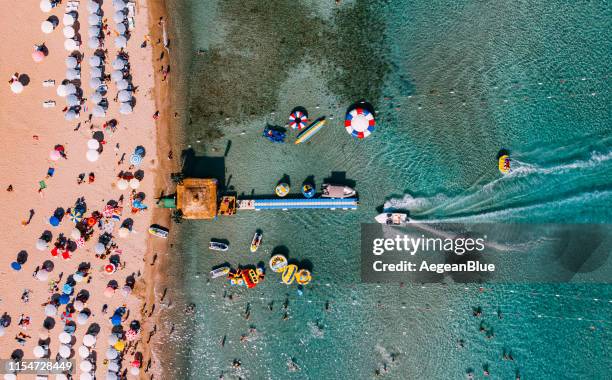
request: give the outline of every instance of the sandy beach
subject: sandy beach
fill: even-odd
[[[153,296],[154,257],[163,252],[165,239],[150,238],[147,229],[155,217],[156,177],[166,178],[164,166],[158,157],[157,134],[165,122],[165,107],[156,108],[155,96],[163,93],[154,88],[155,79],[152,52],[159,31],[142,47],[152,19],[145,1],[139,1],[135,8],[134,29],[130,31],[125,51],[129,56],[129,72],[135,100],[132,114],[119,114],[120,103],[113,101],[119,90],[108,80],[108,108],[104,117],[88,118],[94,104],[88,100],[81,105],[80,117],[67,122],[62,111],[67,102],[55,92],[66,76],[66,58],[72,53],[64,48],[63,16],[69,3],[65,1],[47,13],[42,12],[37,1],[13,4],[12,12],[0,15],[1,48],[5,53],[0,58],[1,76],[8,82],[16,71],[24,85],[21,93],[15,94],[7,82],[0,89],[0,124],[2,128],[0,141],[2,178],[0,200],[5,206],[0,221],[3,227],[0,233],[5,253],[0,260],[0,313],[5,315],[0,358],[8,358],[22,350],[23,359],[33,359],[36,346],[48,346],[45,356],[55,360],[61,344],[58,338],[67,320],[76,327],[68,347],[77,367],[73,372],[79,378],[81,362],[86,361],[78,354],[83,338],[94,324],[99,324],[95,345],[89,349],[98,353],[93,364],[96,378],[106,378],[110,363],[104,355],[110,346],[109,335],[114,331],[119,341],[127,344],[115,346],[121,359],[119,374],[128,370],[135,357],[142,356],[139,376],[149,378],[156,365],[152,360],[149,374],[144,374],[150,355],[147,343],[152,326],[144,319],[154,315],[151,302],[143,303],[143,296]],[[68,239],[74,238],[75,225],[68,214],[80,197],[86,202],[85,221],[95,211],[102,212],[109,201],[116,201],[119,207],[114,208],[114,217],[97,216],[91,237],[75,250],[53,256],[51,251],[61,233]],[[84,100],[94,92],[88,85],[92,68],[87,63],[95,50],[87,47],[88,0],[77,4],[78,21],[73,27],[84,42],[78,50],[83,56],[79,66]],[[102,4],[102,18],[108,26],[104,47],[107,51],[104,73],[112,72],[111,64],[120,50],[112,43],[116,35],[113,3],[105,0]],[[148,208],[132,213],[130,202],[131,189],[120,190],[117,186],[120,171],[138,172],[143,171],[137,192],[146,195],[139,204]],[[98,161],[87,160],[88,142],[93,136],[102,142]],[[45,306],[51,301],[58,304],[52,318],[56,325],[50,329],[44,328]],[[103,225],[113,241],[107,243],[103,255],[95,254]],[[41,23],[54,15],[59,23],[49,35],[41,31]],[[134,320],[141,325],[137,339],[129,341],[125,335]],[[40,63],[33,60],[34,44],[46,46],[46,55]],[[134,223],[128,236],[119,238],[118,229],[130,217]],[[145,149],[140,165],[131,165],[130,159],[137,146]],[[57,226],[51,226],[50,219],[59,207],[67,213]],[[37,249],[38,240],[46,230],[51,234],[47,249]],[[120,307],[122,333],[108,320]],[[70,286],[68,306],[56,300],[65,290],[65,283]],[[53,268],[42,276],[41,272],[44,261],[51,261]],[[104,124],[114,119],[118,122],[115,128],[104,128]],[[116,292],[105,291],[110,281],[115,281]],[[56,101],[55,108],[43,108],[44,101]],[[107,267],[113,259],[117,270],[109,274]],[[21,262],[21,270],[15,270],[10,266],[13,261]],[[42,81],[55,80],[55,86],[44,87]],[[67,310],[70,315],[62,316],[67,306],[83,310]],[[53,161],[54,151],[66,156]],[[83,183],[76,181],[81,173],[85,173]],[[161,116],[155,121],[153,116],[159,108]],[[33,375],[18,375],[19,379],[33,378]],[[90,316],[82,323],[80,313]],[[168,225],[166,220],[154,220],[160,224]],[[75,296],[82,301],[76,305]]]

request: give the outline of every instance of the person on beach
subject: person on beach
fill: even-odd
[[[89,184],[94,183],[95,179],[95,174],[92,172],[90,172],[88,176],[88,182]]]
[[[16,71],[12,76],[10,80],[7,82],[10,84],[14,83],[12,82],[18,81],[19,75],[18,71],[17,73]]]
[[[12,192],[14,190],[12,184],[9,184],[9,185],[6,190],[8,192]]]
[[[159,118],[160,113],[158,109],[154,114],[153,117],[154,120],[158,120]]]
[[[84,182],[85,174],[86,173],[80,173],[77,178],[77,184],[79,185],[83,183]]]

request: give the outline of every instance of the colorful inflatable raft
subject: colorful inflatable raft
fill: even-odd
[[[316,133],[320,131],[322,127],[326,125],[326,119],[323,117],[313,123],[308,127],[301,132],[297,137],[295,144],[300,144],[306,142],[313,137]]]

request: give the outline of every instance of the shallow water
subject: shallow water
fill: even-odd
[[[243,377],[248,378],[370,378],[386,365],[388,378],[463,378],[470,367],[480,377],[483,365],[489,365],[493,378],[512,379],[518,369],[524,379],[604,378],[608,370],[605,352],[609,347],[612,286],[495,285],[481,291],[475,286],[379,286],[359,284],[359,223],[370,222],[382,205],[410,209],[415,217],[432,220],[609,223],[612,219],[612,151],[609,108],[610,8],[604,2],[567,5],[563,3],[384,2],[344,1],[337,8],[332,1],[278,1],[267,3],[255,1],[182,1],[181,15],[191,37],[190,69],[183,77],[189,89],[191,123],[186,126],[185,139],[199,155],[226,156],[220,173],[237,193],[267,195],[284,174],[295,189],[310,175],[319,185],[334,172],[355,182],[362,203],[358,211],[276,211],[244,212],[212,222],[186,222],[181,225],[173,271],[184,302],[195,302],[198,310],[193,318],[173,310],[171,319],[179,326],[171,341],[176,354],[172,361],[175,378]],[[226,261],[233,265],[266,262],[275,247],[310,265],[315,279],[300,297],[271,273],[255,290],[229,288],[222,280],[206,281],[208,270]],[[266,124],[284,125],[293,106],[305,106],[311,119],[326,115],[329,124],[306,145],[274,145],[259,136]],[[341,127],[346,107],[362,97],[377,107],[377,130],[367,140],[355,141]],[[496,156],[501,147],[509,149],[516,164],[514,173],[503,178],[498,174]],[[478,329],[480,321],[471,315],[471,308],[481,305],[485,321],[496,334],[490,341]],[[210,238],[228,238],[232,247],[226,254],[206,250]],[[264,244],[255,255],[247,247],[256,228],[264,230]],[[239,342],[251,325],[258,329],[253,341]],[[512,350],[515,362],[501,361],[503,350]],[[287,362],[291,357],[301,370],[289,373]],[[288,319],[283,321],[283,303],[289,298]],[[241,359],[241,370],[230,367],[233,359]],[[466,341],[464,350],[457,347],[458,338]],[[197,170],[205,172],[216,168],[205,165]],[[244,317],[248,304],[250,319]]]

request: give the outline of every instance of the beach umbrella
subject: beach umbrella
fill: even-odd
[[[75,85],[71,83],[67,83],[67,84],[58,86],[56,91],[58,96],[64,97],[70,94],[75,94],[76,92],[76,87]]]
[[[110,319],[110,321],[113,326],[117,326],[121,325],[121,316],[117,314],[114,314]]]
[[[61,296],[60,294],[59,300],[60,304],[64,305],[68,303],[70,300],[70,298],[68,294],[62,294]]]
[[[71,231],[71,238],[76,240],[80,238],[81,237],[81,233],[79,229],[75,228]]]
[[[78,353],[81,358],[87,358],[89,355],[89,350],[87,346],[81,345],[78,350]]]
[[[76,12],[68,12],[70,13],[65,13],[63,17],[63,24],[66,26],[71,26],[75,23],[76,19]]]
[[[54,227],[56,227],[60,224],[60,220],[55,216],[51,216],[49,219],[49,224]]]
[[[90,57],[88,61],[91,68],[92,67],[97,67],[101,66],[103,62],[101,58],[95,55],[94,55]]]
[[[138,179],[134,178],[133,178],[129,181],[129,185],[131,189],[138,189],[140,185],[140,181]]]
[[[72,39],[66,39],[64,43],[64,46],[67,51],[72,51],[78,49],[78,44],[76,40]]]
[[[83,344],[88,347],[92,347],[96,342],[96,337],[90,334],[86,334],[83,338]]]
[[[130,295],[132,291],[132,288],[130,286],[126,285],[122,288],[122,293],[124,297],[126,297]]]
[[[83,302],[79,300],[76,300],[73,304],[73,308],[74,306],[75,310],[79,311],[79,312],[83,310],[85,306]]]
[[[80,79],[80,72],[77,70],[73,68],[71,70],[70,68],[66,70],[66,78],[69,80],[75,80]]]
[[[47,249],[48,248],[48,244],[45,240],[41,239],[38,239],[36,243],[36,248],[41,251],[43,251]]]
[[[119,339],[118,339],[117,335],[113,334],[110,334],[108,337],[108,344],[111,346],[115,345],[115,343],[117,343]]]
[[[64,331],[59,334],[58,338],[60,342],[61,343],[65,344],[69,344],[72,338],[72,336],[68,333]]]
[[[45,354],[46,353],[44,348],[39,345],[38,345],[34,347],[33,352],[34,356],[37,358],[42,358]]]
[[[125,347],[125,342],[120,340],[119,339],[113,346],[117,351],[122,352]]]
[[[113,16],[115,23],[120,23],[124,21],[126,17],[124,11],[120,10],[121,11],[116,11]]]
[[[81,283],[79,282],[83,281],[84,277],[80,272],[76,272],[73,276],[73,278],[77,283]],[[78,308],[77,310],[79,310]]]
[[[63,358],[67,358],[70,357],[71,353],[71,350],[69,346],[62,344],[61,346],[60,344],[58,351],[59,355]]]
[[[93,93],[89,98],[90,101],[95,104],[98,104],[102,102],[103,98],[102,94],[101,94],[97,91]]]
[[[126,61],[120,58],[116,58],[112,63],[112,68],[115,70],[121,70],[125,67]]]
[[[106,352],[106,358],[110,360],[112,360],[118,357],[118,351],[115,349],[111,347],[110,346]]]
[[[99,105],[97,105],[92,108],[92,113],[93,117],[102,118],[106,116],[106,113],[103,107]]]
[[[66,67],[69,69],[75,69],[78,65],[78,60],[73,56],[68,56],[65,61]]]
[[[72,208],[70,212],[70,220],[75,223],[75,224],[80,222],[83,218],[82,212],[81,212],[74,208]],[[76,240],[81,236],[81,232],[78,230],[79,237],[74,237],[72,238]],[[75,233],[73,229],[71,236],[76,235],[76,231]]]
[[[119,365],[117,361],[118,360],[115,360],[110,362],[109,361],[108,370],[115,373],[118,373],[120,369]]]
[[[36,277],[39,281],[47,281],[49,277],[49,272],[46,270],[42,269],[37,272]]]
[[[118,378],[116,374],[112,372],[108,371],[106,375],[105,380],[118,380]]]
[[[62,157],[61,156],[60,152],[56,150],[52,150],[51,152],[50,150],[49,158],[50,160],[55,161],[60,160],[58,159]]]
[[[87,145],[88,149],[95,149],[97,150],[99,148],[100,144],[97,139],[90,139],[87,141]]]
[[[94,249],[95,253],[100,254],[104,253],[106,249],[106,247],[101,243],[99,242],[94,245]]]
[[[130,341],[136,340],[138,336],[138,332],[132,329],[129,329],[126,333],[125,335],[127,340]]]
[[[77,318],[77,322],[79,325],[83,325],[88,322],[87,321],[89,317],[90,316],[86,313],[81,312],[81,313],[78,314]]]
[[[97,150],[88,150],[86,154],[86,157],[89,162],[96,162],[99,158],[99,154]]]
[[[55,316],[57,312],[57,308],[55,305],[51,304],[47,304],[45,307],[45,316],[52,317],[54,317]]]
[[[22,92],[24,87],[22,83],[16,80],[10,84],[11,91],[14,93],[18,94]]]
[[[90,14],[88,18],[88,24],[91,26],[101,25],[102,18],[98,15],[94,14]]]
[[[120,179],[117,183],[117,186],[119,190],[125,190],[127,189],[129,185],[128,181],[124,179]]]
[[[90,77],[102,78],[102,69],[98,67],[92,67],[90,71]]]
[[[114,80],[112,81],[117,82],[123,79],[123,72],[119,70],[114,70],[111,74],[111,80]]]
[[[100,8],[99,4],[95,2],[91,1],[88,4],[88,8],[89,10],[92,14],[97,12]]]
[[[119,229],[118,233],[120,238],[126,238],[129,234],[129,230],[127,228],[123,227]]]
[[[126,48],[127,46],[127,40],[125,36],[120,35],[116,37],[115,36],[114,43],[116,48]]]
[[[118,92],[118,100],[123,103],[131,101],[132,97],[132,91],[122,90]]]
[[[48,20],[46,20],[41,23],[41,28],[42,32],[46,34],[50,34],[54,29],[55,28],[54,24],[50,21]]]
[[[73,95],[69,95],[65,98],[66,100],[66,105],[69,107],[75,107],[79,105],[80,105],[80,101],[76,96],[76,95],[71,94]]]
[[[84,372],[88,372],[92,370],[93,369],[93,365],[89,361],[85,360],[83,361],[81,361],[79,368]]]
[[[67,121],[71,121],[77,118],[77,115],[75,111],[71,109],[66,112],[64,116]]]
[[[64,284],[62,289],[64,294],[68,294],[68,295],[72,294],[73,290],[73,288],[70,284],[66,283],[67,284]]]
[[[88,47],[92,49],[97,49],[101,46],[100,44],[100,40],[96,37],[90,37],[88,40]]]
[[[22,268],[21,264],[15,261],[11,263],[11,268],[16,271],[22,270],[20,269]]]
[[[128,103],[123,103],[120,106],[120,110],[118,111],[122,114],[126,115],[131,114],[133,109],[131,105]]]
[[[113,2],[112,3],[115,10],[115,11],[119,11],[125,9],[127,5],[126,4],[123,0],[113,0]]]
[[[104,269],[107,274],[111,274],[115,272],[117,268],[116,267],[114,264],[110,263],[106,265],[105,265]]]
[[[123,23],[117,23],[116,26],[116,30],[119,34],[123,35],[127,32],[127,28],[125,24],[125,23],[121,22]]]
[[[101,30],[99,26],[89,26],[88,29],[88,35],[91,37],[99,37],[101,32]]]
[[[129,86],[129,84],[127,80],[123,79],[116,82],[116,86],[118,90],[126,90]]]
[[[51,0],[41,0],[40,3],[40,7],[41,11],[47,13],[51,11],[52,9],[52,5],[50,1]]]
[[[35,50],[32,54],[32,58],[34,62],[38,63],[42,61],[44,61],[43,60],[45,56],[43,51],[39,50]]]
[[[114,288],[109,286],[105,289],[104,294],[107,298],[109,298],[113,296],[115,292],[115,290]]]
[[[96,89],[102,85],[102,80],[101,82],[100,78],[91,78],[89,82],[89,85],[91,89]]]
[[[73,26],[65,26],[63,29],[63,34],[65,38],[73,38],[75,35],[76,34],[74,29]]]
[[[142,160],[142,156],[139,155],[134,153],[130,157],[130,163],[133,165],[137,166],[141,164]],[[136,179],[134,178],[131,180],[130,181],[130,185],[132,185],[132,180]]]
[[[66,85],[58,85],[57,89],[56,90],[57,95],[63,97],[67,95],[67,92]]]

